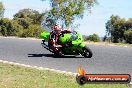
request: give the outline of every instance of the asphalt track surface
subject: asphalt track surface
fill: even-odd
[[[77,71],[77,69],[80,65],[85,69],[87,73],[91,74],[112,74],[110,73],[116,74],[120,73],[121,74],[131,74],[132,76],[132,47],[114,46],[95,45],[88,44],[87,46],[89,46],[93,52],[93,57],[91,58],[85,58],[81,56],[73,57],[75,56],[67,56],[60,58],[55,58],[53,54],[47,50],[41,47],[41,40],[22,39],[14,38],[2,38],[4,37],[0,38],[0,60],[4,60],[18,63],[25,64],[33,66],[37,66],[54,69],[64,71],[72,72],[76,73]]]

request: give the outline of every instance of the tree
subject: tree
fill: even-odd
[[[4,7],[1,1],[0,4],[0,17],[1,19],[4,15]]]
[[[82,35],[84,41],[87,41],[88,40],[88,36],[86,35]]]
[[[132,29],[132,18],[130,18],[125,22],[124,27],[125,25],[125,29],[130,30]]]
[[[0,29],[1,35],[6,36],[16,36],[20,29],[21,31],[22,27],[23,26],[21,26],[15,21],[11,20],[7,18],[4,18],[0,19],[0,26],[1,24]]]
[[[50,0],[52,9],[47,13],[48,15],[47,14],[48,18],[49,18],[53,20],[55,21],[53,21],[52,22],[56,21],[55,22],[55,23],[59,22],[63,27],[68,27],[73,24],[74,20],[78,18],[83,18],[84,12],[91,9],[91,7],[95,5],[97,2],[96,0]],[[43,1],[45,0],[41,0]]]
[[[20,22],[20,20],[24,22],[25,21],[23,20],[28,21],[28,23],[37,24],[41,24],[41,23],[43,19],[43,15],[44,17],[43,13],[39,13],[38,11],[30,9],[23,9],[19,11],[19,12],[15,14],[13,19],[15,20],[19,20]],[[25,26],[24,24],[23,26]],[[27,24],[26,23],[26,25],[27,25]]]
[[[6,18],[1,18],[0,21],[0,35],[5,36],[12,36],[27,37],[39,37],[40,34],[43,30],[40,24],[41,24],[41,21],[43,17],[43,14],[42,14],[37,11],[29,9],[24,9],[22,10],[21,10],[17,13],[15,14],[13,20]]]
[[[23,30],[20,30],[19,33],[17,33],[19,37],[39,37],[40,33],[43,31],[41,25],[40,25],[43,19],[44,14],[43,13],[39,13],[38,11],[30,9],[23,9],[21,10],[17,13],[15,14],[13,20],[17,22],[17,23],[23,27]]]
[[[15,20],[15,21],[19,22],[17,23],[23,27],[23,29],[27,29],[31,23],[29,23],[31,22],[24,18],[19,18]]]
[[[1,27],[0,25],[0,35],[5,36],[7,36],[7,31],[6,27],[2,25]]]
[[[92,34],[94,35],[89,35],[88,40],[96,42],[99,42],[100,41],[100,37],[96,34]]]
[[[20,37],[39,37],[40,34],[43,30],[41,26],[40,28],[40,25],[35,25],[31,24],[33,25],[29,25],[28,29],[25,29],[23,33]]]
[[[125,36],[126,42],[132,44],[132,30],[128,30],[127,31],[126,30],[124,34]]]
[[[125,23],[125,19],[123,18],[118,17],[120,16],[113,16],[113,15],[109,18],[111,19],[107,21],[106,26],[106,30],[107,34],[106,35],[111,37],[111,41],[115,43],[122,42],[124,39],[124,35],[125,29],[126,29],[124,25]]]
[[[126,29],[125,33],[124,31],[124,35],[125,37],[126,43],[128,43],[132,44],[132,18],[129,18],[125,23],[124,25]]]

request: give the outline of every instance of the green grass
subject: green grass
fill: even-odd
[[[128,88],[128,86],[124,84],[86,84],[82,86],[81,86],[78,84],[77,84],[74,76],[67,75],[65,74],[57,73],[50,71],[42,70],[38,70],[36,69],[23,67],[17,66],[6,64],[0,63],[0,88]]]

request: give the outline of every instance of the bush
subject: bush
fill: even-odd
[[[88,36],[84,35],[81,36],[83,36],[83,40],[86,41],[88,40]]]
[[[22,27],[22,26],[17,23],[16,21],[8,19],[9,18],[2,18],[1,20],[0,18],[0,23],[1,27],[0,25],[0,31],[1,35],[6,36],[16,36],[20,29],[21,31]]]
[[[99,42],[100,41],[100,37],[96,34],[92,34],[94,35],[89,35],[88,40],[96,42]]]
[[[30,25],[28,29],[24,29],[22,35],[19,37],[37,37],[38,38],[40,34],[43,30],[39,25]]]
[[[126,42],[132,44],[132,30],[126,30],[128,31],[124,31],[126,32],[124,33]]]

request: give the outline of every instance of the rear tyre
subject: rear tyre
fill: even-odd
[[[86,58],[90,58],[94,55],[93,54],[90,48],[86,46],[83,48],[83,52],[82,56],[84,56]]]

